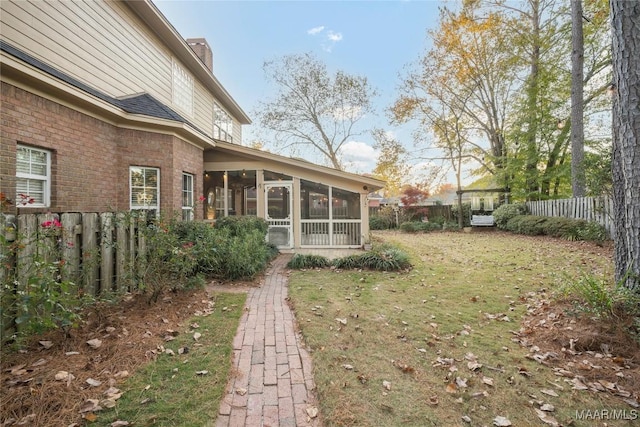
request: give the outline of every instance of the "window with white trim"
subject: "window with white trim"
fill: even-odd
[[[130,169],[130,206],[131,210],[136,210],[141,209],[159,212],[160,200],[160,170],[157,168],[132,166]]]
[[[194,176],[191,174],[183,173],[182,178],[182,219],[185,221],[192,221],[194,218]]]
[[[230,115],[224,110],[216,103],[214,101],[213,110],[213,127],[214,133],[213,137],[220,140],[229,142],[233,142],[233,121]]]
[[[25,201],[24,206],[20,205],[17,207],[49,207],[51,195],[51,152],[46,150],[39,149],[21,145],[17,145],[16,156],[16,198],[18,202]]]
[[[194,85],[192,77],[176,62],[173,62],[173,90],[172,92],[173,104],[181,110],[191,116],[193,116],[193,97]]]

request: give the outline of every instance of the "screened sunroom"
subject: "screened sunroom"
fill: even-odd
[[[285,157],[233,144],[219,143],[215,148],[205,152],[204,161],[205,219],[211,221],[230,215],[251,215],[264,218],[269,225],[268,240],[281,249],[310,248],[360,248],[369,242],[368,209],[368,194],[381,188],[384,182],[371,178],[316,165],[302,160]]]

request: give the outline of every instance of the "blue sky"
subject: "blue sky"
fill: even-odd
[[[274,94],[274,88],[268,86],[262,69],[263,61],[290,54],[312,52],[327,65],[330,71],[341,70],[351,74],[366,76],[380,94],[375,100],[377,115],[368,117],[363,125],[369,128],[374,126],[392,130],[397,138],[410,150],[414,150],[410,127],[393,128],[389,125],[385,110],[395,101],[402,71],[407,64],[420,58],[427,46],[427,29],[436,28],[439,8],[444,2],[433,0],[411,1],[226,1],[214,0],[200,1],[154,0],[155,4],[184,38],[205,37],[213,50],[214,74],[251,118],[257,102]],[[376,154],[372,148],[373,140],[369,135],[362,135],[349,142],[344,152],[346,160],[351,161],[351,171],[362,173],[370,172],[375,165]],[[255,124],[243,127],[243,138],[245,145],[255,138]]]

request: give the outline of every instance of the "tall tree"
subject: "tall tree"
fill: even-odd
[[[373,173],[375,177],[385,181],[385,197],[400,195],[400,189],[409,172],[410,168],[407,161],[407,151],[402,144],[393,137],[394,136],[380,128],[372,130],[372,135],[375,141],[374,148],[380,152]]]
[[[373,111],[371,100],[377,93],[365,77],[351,75],[339,70],[331,76],[325,64],[310,53],[284,56],[275,60],[266,61],[263,67],[267,79],[274,84],[277,90],[277,96],[269,101],[260,103],[256,113],[263,127],[273,132],[276,146],[281,149],[290,148],[300,151],[309,148],[322,155],[330,165],[337,169],[342,169],[340,154],[341,147],[350,139],[364,132],[357,125],[364,115]]]
[[[455,160],[457,155],[451,156],[447,148],[455,148],[445,141],[455,141],[450,138],[442,138],[444,128],[449,131],[448,136],[455,135],[450,126],[442,127],[446,123],[451,124],[452,113],[455,114],[455,127],[466,135],[464,141],[464,157],[474,159],[481,165],[482,171],[496,174],[503,168],[505,155],[504,138],[508,105],[513,96],[515,73],[513,69],[513,55],[507,43],[508,35],[501,15],[489,14],[481,19],[475,19],[471,10],[456,13],[443,9],[441,13],[439,28],[429,33],[434,47],[427,52],[403,80],[400,95],[391,108],[393,119],[399,123],[415,119],[422,126],[414,135],[417,143],[426,149],[438,148],[444,150],[446,160]],[[429,141],[429,132],[436,133],[439,129],[441,134]],[[464,129],[459,127],[464,121]]]
[[[572,46],[572,52],[571,59],[572,67],[571,90],[571,171],[572,192],[573,197],[585,197],[585,190],[584,151],[584,121],[583,110],[584,92],[583,88],[584,72],[584,47],[583,24],[583,13],[582,0],[571,0]]]
[[[628,288],[640,294],[640,0],[611,0],[611,16],[613,43],[613,87],[614,91],[613,108],[613,159],[612,164],[613,180],[615,235],[615,270],[616,280],[622,283]]]

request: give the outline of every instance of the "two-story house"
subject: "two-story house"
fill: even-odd
[[[269,239],[283,248],[314,247],[359,247],[368,240],[367,194],[383,185],[380,181],[245,147],[242,143],[242,125],[251,123],[248,116],[214,76],[211,51],[205,39],[183,39],[150,0],[130,1],[125,0],[65,2],[59,1],[5,0],[0,2],[0,54],[1,106],[0,192],[13,202],[12,213],[57,212],[98,212],[141,209],[181,215],[183,219],[213,219],[226,215],[256,215],[270,221]],[[194,210],[200,197],[204,202]]]

